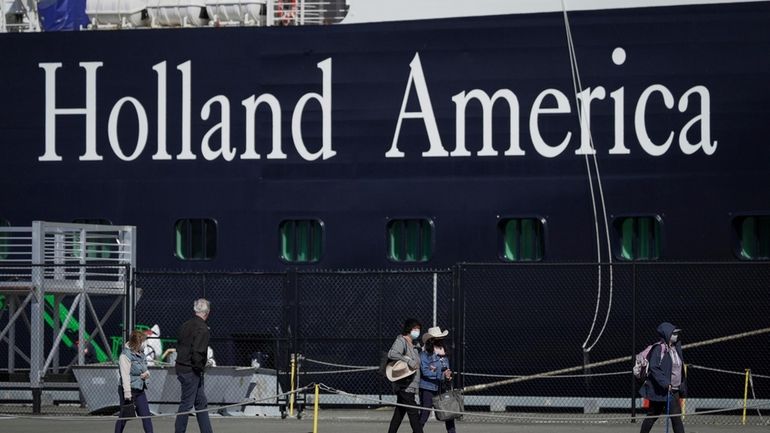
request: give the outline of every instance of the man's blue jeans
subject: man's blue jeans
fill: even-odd
[[[197,410],[203,410],[207,408],[207,400],[204,388],[204,374],[199,375],[194,372],[188,373],[177,373],[177,378],[181,384],[181,398],[178,413],[190,411],[193,407]],[[204,411],[196,414],[199,429],[201,433],[213,433],[208,412]],[[185,433],[186,431],[189,415],[177,415],[175,423],[175,433]]]

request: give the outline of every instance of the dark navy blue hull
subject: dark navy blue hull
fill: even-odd
[[[138,226],[140,268],[282,270],[288,265],[279,258],[279,222],[288,218],[319,218],[325,226],[320,268],[397,268],[415,265],[394,263],[387,259],[385,226],[388,218],[430,217],[435,225],[434,256],[423,266],[444,268],[460,261],[499,262],[497,222],[501,216],[534,216],[546,219],[545,260],[551,262],[596,260],[594,222],[584,156],[579,155],[581,129],[576,110],[568,47],[561,13],[395,23],[296,28],[225,28],[2,35],[2,44],[9,53],[0,72],[0,82],[7,84],[0,102],[0,216],[19,226],[36,219],[70,221],[76,218],[100,218]],[[606,88],[606,97],[591,104],[591,122],[608,216],[660,215],[663,222],[662,260],[736,260],[732,216],[770,213],[768,190],[770,118],[770,4],[760,3],[579,12],[570,16],[582,86]],[[519,156],[503,155],[509,147],[509,108],[499,101],[494,107],[493,144],[498,156],[481,156],[482,110],[475,100],[466,109],[466,143],[471,156],[422,157],[431,148],[424,121],[404,118],[397,146],[404,158],[388,158],[415,54],[420,60],[443,148],[455,151],[456,110],[451,98],[462,91],[511,89],[519,101]],[[317,64],[331,58],[331,158],[305,161],[294,147],[291,120],[298,99],[309,92],[322,92],[322,71]],[[56,108],[85,108],[86,72],[79,62],[102,62],[96,73],[96,149],[101,161],[79,161],[86,150],[86,115],[56,115],[56,152],[62,161],[38,161],[45,154],[46,96],[44,63],[56,63]],[[118,101],[128,95],[140,102],[148,119],[146,147],[134,161],[121,161],[109,145],[109,116]],[[174,221],[190,217],[213,218],[218,222],[217,255],[210,261],[184,262],[174,258]],[[257,111],[255,143],[260,160],[242,160],[247,127],[243,99],[269,92],[281,103],[282,159],[267,159],[272,147],[271,119],[264,105]],[[684,112],[677,109],[681,96],[697,85],[708,89],[711,155],[702,149],[686,155],[677,143],[683,127],[703,108],[695,95]],[[571,132],[569,146],[552,159],[534,149],[529,122],[534,101],[544,89],[557,89],[569,98],[570,113],[540,115],[540,135],[553,147]],[[201,107],[216,94],[229,100],[232,161],[203,159],[200,140],[222,118],[221,106],[213,104],[209,120],[201,120]],[[666,108],[661,92],[649,97],[644,118],[649,139],[660,145],[673,132],[673,142],[663,155],[652,156],[641,147],[634,123],[639,96],[656,83],[671,91],[674,107]],[[182,73],[176,67],[190,60],[191,150],[196,160],[182,160]],[[166,147],[171,160],[152,160],[158,149],[158,75],[152,67],[163,62],[166,68]],[[306,105],[300,128],[310,153],[322,147],[322,113],[316,100]],[[131,154],[139,137],[137,115],[131,104],[123,104],[116,130],[125,155]],[[609,93],[624,88],[623,145],[630,154],[609,154],[614,144],[615,107]],[[414,87],[410,89],[406,110],[420,110]],[[613,64],[613,50],[622,46],[627,57],[622,65]],[[686,134],[692,143],[702,139],[697,124]],[[214,132],[211,148],[218,149],[222,135]]]

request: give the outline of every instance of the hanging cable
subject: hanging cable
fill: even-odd
[[[597,297],[595,311],[591,327],[582,347],[585,352],[590,352],[599,341],[606,328],[612,307],[614,284],[614,279],[612,263],[611,245],[606,207],[598,162],[591,132],[589,127],[588,132],[592,158],[597,179],[597,184],[602,210],[607,247],[607,254],[609,266],[609,295],[607,311],[603,324],[594,341],[590,346],[588,344],[596,327],[601,300],[602,282],[601,248],[600,233],[597,208],[589,157],[585,154],[586,172],[588,176],[594,221],[596,239],[598,272]],[[570,24],[565,0],[561,0],[570,60],[570,66],[575,94],[576,109],[581,128],[588,127],[586,121],[583,117],[581,101],[578,95],[583,92]]]

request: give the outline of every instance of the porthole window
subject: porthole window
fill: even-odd
[[[175,224],[175,256],[182,260],[208,260],[212,259],[216,256],[217,242],[217,224],[213,219],[205,218],[186,218],[177,220]]]
[[[544,253],[544,239],[543,220],[536,218],[504,218],[499,220],[498,225],[498,230],[500,242],[500,248],[499,255],[503,261],[518,262],[529,262],[542,260]]]
[[[733,227],[737,236],[737,254],[739,258],[746,260],[770,260],[770,216],[766,215],[760,215],[756,216],[744,216],[738,217],[733,220]]]
[[[661,256],[661,219],[657,216],[632,216],[616,218],[613,223],[617,239],[617,248],[616,255],[619,259],[629,261],[651,261],[658,260]]]
[[[295,220],[285,220],[281,222],[279,226],[280,238],[280,256],[285,261],[295,263],[314,263],[320,260],[322,251],[323,231],[323,225],[320,220],[310,219],[297,219]]]
[[[386,226],[386,235],[388,244],[387,255],[390,260],[397,262],[428,262],[432,256],[433,250],[434,227],[431,220],[427,219],[394,219],[389,221]]]

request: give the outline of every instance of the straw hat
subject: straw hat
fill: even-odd
[[[418,370],[414,369],[411,369],[406,362],[403,361],[389,362],[386,368],[386,376],[390,382],[394,382],[403,379],[412,375]]]
[[[445,338],[448,334],[448,330],[442,331],[440,327],[430,327],[427,331],[421,338],[424,345],[428,340],[433,339]]]

